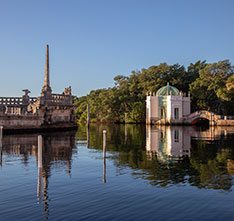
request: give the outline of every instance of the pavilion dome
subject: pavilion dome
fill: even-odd
[[[167,85],[163,87],[162,87],[157,91],[156,96],[169,96],[167,95],[179,96],[180,94],[179,90],[175,87],[169,85],[169,83],[167,83]]]

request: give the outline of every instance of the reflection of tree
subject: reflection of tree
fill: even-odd
[[[171,161],[163,162],[159,160],[157,153],[153,152],[149,155],[145,150],[145,127],[134,125],[127,125],[127,139],[125,139],[125,134],[124,125],[90,125],[90,148],[98,149],[102,150],[102,131],[103,129],[107,130],[107,151],[117,153],[112,155],[114,165],[122,171],[129,166],[133,170],[132,175],[136,178],[141,178],[147,180],[151,185],[163,187],[173,184],[186,184],[186,183],[199,188],[206,188],[230,190],[232,183],[232,175],[234,172],[234,162],[230,159],[234,159],[234,151],[231,149],[233,137],[229,136],[229,140],[222,137],[218,140],[210,142],[196,140],[192,140],[191,145],[191,157],[186,156],[181,159]],[[82,134],[85,134],[85,127],[80,126],[77,135],[78,137],[82,137]]]
[[[228,162],[230,162],[229,158],[233,158],[234,156],[232,150],[225,145],[225,141],[223,139],[223,145],[221,149],[214,141],[211,146],[211,144],[198,143],[193,150],[192,155],[190,161],[191,166],[198,172],[197,176],[191,178],[191,183],[196,186],[200,188],[205,188],[220,189],[229,190],[232,185],[232,178],[228,172]]]

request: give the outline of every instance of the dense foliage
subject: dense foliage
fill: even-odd
[[[128,123],[139,123],[145,121],[145,96],[147,92],[156,92],[160,87],[165,86],[168,82],[173,86],[186,93],[190,92],[192,101],[192,111],[199,110],[209,110],[219,114],[234,115],[234,69],[228,60],[225,60],[209,64],[204,61],[199,61],[193,64],[191,63],[185,70],[185,67],[178,64],[170,65],[163,63],[149,67],[148,69],[143,69],[140,71],[132,71],[130,76],[119,75],[114,78],[115,86],[111,88],[105,89],[92,90],[88,95],[82,97],[76,98],[75,102],[76,110],[76,115],[79,122],[86,121],[87,112],[86,107],[89,102],[90,106],[90,113],[91,121],[96,122],[123,122],[125,118],[125,113],[127,113],[127,119]]]

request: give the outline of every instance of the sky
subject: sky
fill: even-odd
[[[216,62],[227,58],[234,66],[234,0],[39,0],[0,0],[0,97],[13,96],[19,96],[23,94],[22,89],[29,89],[32,96],[39,96],[43,85],[44,76],[46,44],[50,45],[50,80],[53,93],[61,93],[65,87],[71,86],[73,95],[80,96],[86,95],[92,90],[114,86],[113,78],[117,75],[129,76],[133,70],[139,70],[165,62],[172,64],[178,63],[187,67],[190,63],[194,63],[199,60],[205,60],[209,62]]]

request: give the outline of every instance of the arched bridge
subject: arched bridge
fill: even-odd
[[[215,124],[218,120],[222,118],[222,116],[209,111],[197,111],[185,117],[185,119],[184,119],[186,123],[191,124],[195,124],[200,120],[205,119],[209,121],[209,124]]]

